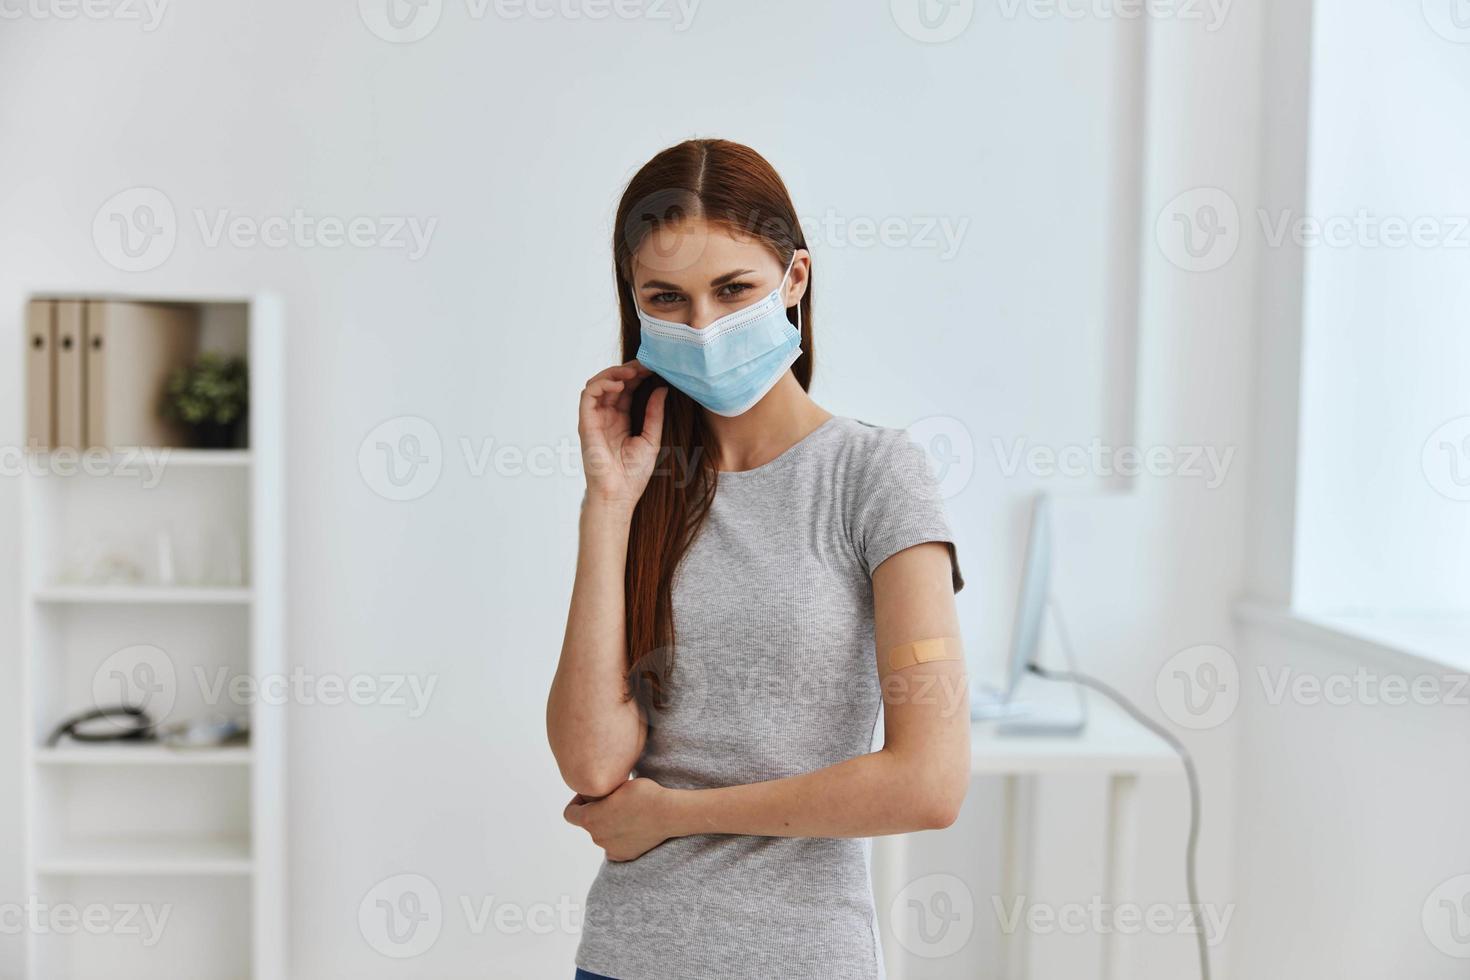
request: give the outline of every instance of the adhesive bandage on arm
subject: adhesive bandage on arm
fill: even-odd
[[[920,664],[941,661],[963,661],[963,656],[958,638],[950,637],[939,637],[911,642],[890,649],[888,654],[890,670],[896,671]]]

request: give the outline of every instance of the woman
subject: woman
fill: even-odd
[[[949,529],[923,453],[899,431],[835,416],[812,400],[812,261],[784,184],[767,162],[747,146],[695,139],[660,152],[633,177],[617,210],[613,252],[625,361],[590,378],[581,395],[579,429],[588,484],[580,517],[580,549],[564,644],[547,706],[550,744],[573,797],[563,816],[605,850],[606,859],[589,895],[577,965],[578,980],[748,980],[754,978],[868,980],[882,975],[865,837],[949,826],[964,799],[969,769],[969,720],[953,593],[963,586]],[[882,704],[883,747],[872,749]]]

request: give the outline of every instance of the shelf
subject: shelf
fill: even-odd
[[[248,587],[150,586],[85,586],[63,585],[36,590],[32,595],[36,602],[46,604],[192,604],[235,605],[251,603],[254,592]]]
[[[94,745],[69,744],[52,748],[44,747],[36,749],[35,762],[43,766],[242,766],[251,764],[252,754],[249,746],[230,746],[217,748],[177,749],[157,744],[104,744]]]
[[[74,467],[76,459],[83,454],[106,469],[109,463],[115,462],[121,465],[140,465],[144,461],[156,461],[164,467],[197,468],[220,467],[247,468],[254,462],[249,449],[226,449],[216,450],[175,447],[140,447],[109,451],[93,450],[65,450],[69,467]],[[33,451],[28,455],[37,460],[47,460],[54,451]]]
[[[174,466],[203,467],[248,467],[253,462],[250,450],[213,450],[170,448],[149,450],[162,456],[165,467]]]
[[[40,875],[249,875],[253,870],[248,840],[243,838],[177,840],[157,839],[101,839],[69,840],[54,846],[55,853],[38,856],[35,868]]]

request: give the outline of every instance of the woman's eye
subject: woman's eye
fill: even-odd
[[[672,292],[662,292],[654,295],[651,299],[651,302],[658,305],[673,305],[681,300],[680,294]]]
[[[719,297],[726,300],[735,298],[741,295],[750,289],[751,285],[747,283],[730,283],[720,288]]]

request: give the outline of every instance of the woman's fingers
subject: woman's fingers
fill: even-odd
[[[650,373],[649,369],[635,359],[605,369],[588,380],[582,392],[582,406],[587,409],[595,405],[617,407],[626,412],[622,397],[635,386],[629,383]]]
[[[596,381],[611,378],[625,381],[649,373],[649,369],[635,358],[617,365],[611,366],[602,370],[588,380],[587,385],[591,386]]]
[[[614,452],[612,446],[628,436],[631,421],[630,414],[632,398],[640,379],[650,374],[650,370],[635,359],[605,369],[588,380],[579,399],[579,433],[582,438],[584,452],[593,451],[603,454]],[[655,423],[661,425],[661,415]]]
[[[610,405],[622,416],[628,417],[631,413],[632,402],[637,390],[637,385],[625,385]]]
[[[606,408],[616,408],[618,396],[625,386],[625,382],[618,380],[602,380],[591,382],[583,391],[579,405],[579,413],[584,423],[590,423],[595,413]]]
[[[649,398],[645,408],[642,431],[639,437],[643,439],[655,450],[660,448],[665,404],[668,396],[669,389],[668,385],[661,385]]]
[[[595,399],[602,401],[611,393],[621,392],[626,386],[626,381],[619,379],[601,379],[588,384],[587,392]]]

